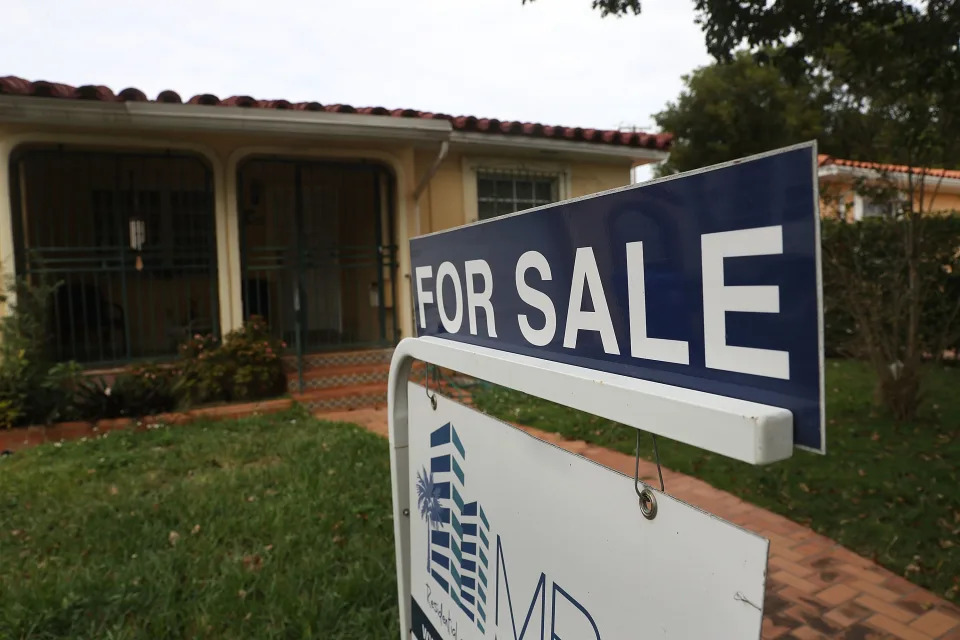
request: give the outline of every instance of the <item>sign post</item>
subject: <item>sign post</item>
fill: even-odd
[[[764,464],[790,457],[794,446],[824,452],[822,334],[815,146],[810,143],[706,170],[536,209],[411,241],[418,338],[402,340],[394,355],[389,381],[390,438],[402,638],[521,638],[760,637],[767,541],[646,486],[641,509],[631,480],[532,438],[504,424],[407,382],[413,360],[420,360],[754,464]]]

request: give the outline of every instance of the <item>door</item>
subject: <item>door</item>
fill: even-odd
[[[298,353],[345,348],[393,345],[397,338],[395,310],[392,305],[396,249],[383,239],[392,237],[389,220],[390,184],[388,173],[378,165],[274,159],[256,159],[244,164],[239,171],[239,210],[241,214],[244,318],[256,315],[265,318],[272,331]]]

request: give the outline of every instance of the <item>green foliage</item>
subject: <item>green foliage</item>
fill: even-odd
[[[702,67],[683,78],[685,87],[680,96],[654,117],[659,127],[675,135],[668,161],[657,168],[661,175],[690,170],[817,138],[822,130],[821,116],[822,110],[815,97],[813,88],[804,84],[794,85],[787,82],[776,68],[757,65],[752,56],[742,52],[729,62]]]
[[[79,386],[72,400],[73,412],[76,418],[91,420],[152,415],[171,411],[177,406],[173,388],[179,372],[175,368],[153,365],[137,365],[115,376],[112,381],[102,378],[85,379]]]
[[[194,406],[202,404],[227,400],[232,367],[222,356],[219,342],[213,335],[196,335],[179,346],[180,358],[178,364],[180,375],[174,386],[174,391],[183,406]]]
[[[280,415],[134,432],[112,432],[106,437],[27,449],[0,463],[0,638],[75,639],[194,638],[231,640],[309,638],[354,640],[396,637],[398,632],[389,459],[387,440],[352,426],[319,422],[299,410]]]
[[[870,399],[875,377],[867,364],[851,360],[826,362],[827,426],[827,456],[798,451],[790,459],[768,466],[750,465],[671,440],[660,439],[659,450],[663,467],[697,477],[716,487],[803,524],[921,586],[955,602],[960,598],[960,554],[956,550],[960,534],[960,493],[955,489],[960,483],[960,369],[926,364],[926,401],[917,419],[905,423],[874,407]],[[472,391],[475,406],[500,418],[634,455],[637,430],[591,415],[486,384]],[[654,456],[647,438],[640,454],[649,460]],[[672,492],[669,479],[665,491]]]
[[[0,319],[0,429],[27,424],[45,423],[69,417],[69,402],[79,379],[79,367],[73,363],[52,364],[47,357],[47,305],[54,287],[32,286],[23,281],[15,281],[8,286],[8,293],[2,297],[8,308],[8,313]]]
[[[229,334],[222,346],[214,336],[195,336],[180,346],[180,361],[175,365],[134,365],[109,378],[88,378],[78,364],[71,362],[54,364],[48,360],[48,305],[55,287],[31,287],[23,282],[16,282],[4,297],[10,312],[0,319],[0,429],[62,420],[131,417],[168,412],[180,405],[191,406],[206,403],[253,400],[282,394],[286,382],[281,355],[284,345],[270,336],[265,321],[254,317],[243,327]]]
[[[602,17],[613,16],[617,17],[631,13],[635,15],[639,15],[641,11],[641,0],[592,0],[592,8],[600,11]],[[535,0],[522,0],[523,4],[531,3]]]
[[[282,351],[285,345],[271,336],[266,323],[261,318],[253,317],[242,327],[228,334],[221,345],[213,336],[196,336],[182,345],[180,351],[180,376],[175,389],[184,404],[189,406],[213,402],[254,400],[281,394],[285,386],[285,377],[282,359]]]
[[[960,49],[957,45],[960,21],[956,0],[820,0],[816,2],[695,0],[696,21],[702,28],[708,52],[719,61],[738,65],[745,51],[751,53],[757,65],[776,69],[777,74],[804,94],[812,88],[816,104],[822,108],[823,142],[829,153],[860,160],[933,167],[954,167],[960,165]],[[641,2],[612,0],[592,3],[604,15],[640,14]],[[722,135],[714,140],[720,146],[730,144]],[[760,114],[762,123],[770,121],[768,114]],[[682,136],[685,132],[682,126],[675,132]],[[744,100],[731,91],[733,99]],[[758,136],[766,135],[764,126]]]
[[[878,397],[901,419],[911,418],[920,401],[920,363],[923,358],[941,359],[945,350],[955,347],[960,341],[960,215],[876,218],[853,223],[825,219],[822,225],[824,291],[826,300],[825,319],[828,339],[841,341],[828,345],[828,351],[852,354],[868,360],[878,376]],[[912,237],[915,254],[910,260],[904,254],[904,237]]]
[[[268,325],[262,318],[252,317],[244,326],[226,336],[222,350],[226,359],[234,365],[232,384],[229,397],[236,400],[246,400],[262,398],[281,393],[285,386],[286,378],[283,367],[282,352],[285,345],[270,335]]]
[[[817,2],[790,2],[695,0],[709,52],[721,61],[736,61],[745,49],[759,65],[774,68],[795,87],[811,87],[824,109],[824,139],[843,146],[844,155],[856,160],[896,163],[911,168],[960,167],[960,47],[956,46],[960,25],[960,12],[956,0],[825,0]],[[840,305],[851,314],[856,327],[856,343],[876,372],[879,396],[899,419],[910,419],[920,402],[923,358],[929,354],[939,358],[942,339],[951,340],[950,327],[932,326],[928,317],[941,318],[930,292],[937,291],[939,279],[931,270],[952,262],[946,258],[939,265],[926,261],[937,254],[923,219],[931,212],[937,179],[924,172],[907,170],[905,185],[881,176],[879,187],[893,186],[905,192],[907,202],[896,223],[876,233],[859,228],[842,231],[831,245],[838,249],[832,259],[845,276],[834,289]],[[890,251],[887,270],[866,259],[862,234],[871,234]],[[950,317],[952,300],[943,302]]]

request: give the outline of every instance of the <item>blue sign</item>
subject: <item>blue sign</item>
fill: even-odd
[[[793,413],[795,445],[824,452],[821,288],[819,270],[819,228],[815,144],[807,144],[713,168],[536,209],[411,240],[411,264],[418,335],[439,337],[789,409]]]

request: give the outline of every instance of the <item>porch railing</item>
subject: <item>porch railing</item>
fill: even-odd
[[[88,364],[105,364],[145,358],[162,358],[176,355],[178,344],[193,333],[219,333],[214,208],[210,171],[198,158],[190,156],[56,149],[29,149],[15,153],[11,178],[14,206],[17,273],[31,283],[53,290],[48,303],[50,355],[58,361],[74,360]]]

